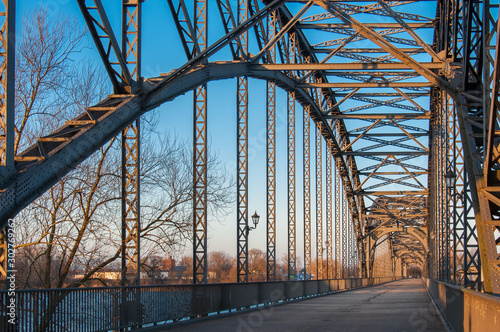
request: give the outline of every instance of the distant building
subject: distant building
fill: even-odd
[[[162,270],[165,271],[171,271],[176,267],[176,263],[175,258],[174,260],[170,254],[168,257],[168,258],[163,260],[162,263]]]

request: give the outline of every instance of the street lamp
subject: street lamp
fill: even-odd
[[[455,185],[456,178],[456,174],[450,170],[448,170],[445,174],[444,176],[445,180],[445,184],[447,189],[452,189]]]
[[[254,227],[247,226],[247,233],[252,230],[256,228],[258,224],[260,217],[257,213],[256,210],[254,214],[254,215],[251,216],[254,226]]]

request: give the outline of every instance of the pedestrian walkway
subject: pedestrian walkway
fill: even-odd
[[[343,331],[357,331],[382,332],[395,331],[399,332],[422,331],[445,331],[421,279],[407,279],[376,286],[359,289],[321,297],[219,318],[205,319],[156,331],[190,331],[217,332],[224,331],[239,332],[262,331]]]

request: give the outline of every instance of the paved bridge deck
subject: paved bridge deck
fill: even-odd
[[[237,332],[266,331],[365,331],[373,332],[382,331],[445,331],[438,315],[429,297],[421,279],[408,279],[390,283],[292,303],[245,313],[232,315],[221,318],[207,319],[162,329],[155,331],[233,331]]]

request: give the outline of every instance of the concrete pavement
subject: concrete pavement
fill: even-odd
[[[421,279],[408,279],[390,283],[321,297],[239,314],[230,315],[222,318],[206,319],[161,329],[154,331],[197,331],[216,332],[285,331],[357,331],[382,332],[395,331],[399,332],[420,331],[445,331],[434,307],[431,302]]]

